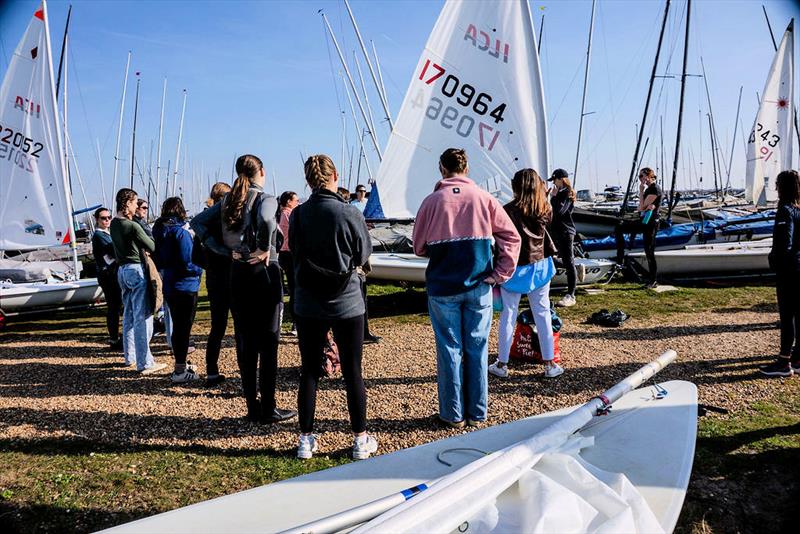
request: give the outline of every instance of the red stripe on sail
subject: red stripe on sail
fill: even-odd
[[[64,245],[69,244],[71,240],[70,239],[70,231],[67,231],[67,232],[64,239],[63,239],[61,244]]]
[[[40,7],[34,14],[35,17],[43,21],[44,19],[44,12],[43,7],[40,6]]]

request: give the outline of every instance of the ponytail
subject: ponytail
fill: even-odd
[[[238,158],[236,162],[236,171],[238,175],[230,192],[227,196],[227,200],[223,205],[223,221],[226,227],[230,230],[238,230],[243,225],[243,214],[250,187],[254,178],[263,167],[262,161],[258,157],[251,155],[243,155]]]

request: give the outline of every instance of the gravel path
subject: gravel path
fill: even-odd
[[[231,337],[226,338],[220,368],[230,379],[218,389],[204,389],[201,385],[171,386],[166,375],[143,377],[121,365],[122,357],[107,351],[100,335],[88,334],[72,340],[53,330],[34,337],[4,342],[0,347],[0,438],[34,439],[74,436],[105,444],[136,445],[202,446],[211,449],[271,449],[292,455],[298,429],[295,421],[267,427],[243,421],[244,403],[238,392],[240,386]],[[561,346],[566,373],[553,381],[541,378],[541,367],[512,365],[509,379],[490,378],[489,422],[495,424],[583,402],[664,350],[676,349],[680,360],[662,373],[661,380],[684,378],[699,385],[700,402],[739,411],[746,410],[749,402],[797,393],[796,380],[759,378],[755,368],[773,357],[778,338],[776,314],[770,310],[671,315],[659,320],[631,320],[618,330],[571,323],[564,325]],[[375,331],[384,337],[383,343],[365,347],[364,372],[367,384],[369,429],[377,436],[383,453],[438,439],[458,431],[438,429],[430,417],[437,411],[434,339],[429,324],[397,324],[386,318],[373,321]],[[318,399],[317,418],[322,454],[342,452],[351,445],[342,379],[324,380]],[[295,339],[285,338],[280,347],[278,401],[280,407],[295,407],[299,357]],[[208,324],[200,324],[194,333],[199,350],[189,357],[204,374],[203,348]],[[170,355],[160,337],[154,346],[157,361],[170,362]],[[496,323],[489,354],[496,354]]]

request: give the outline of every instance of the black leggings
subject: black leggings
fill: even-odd
[[[365,338],[368,336],[372,335],[369,328],[368,306],[367,287],[367,281],[366,276],[360,278],[361,282],[360,283],[361,291],[364,302],[365,310],[363,317],[363,334]]]
[[[208,263],[206,273],[206,284],[210,308],[211,320],[211,328],[208,336],[206,350],[206,371],[208,376],[219,375],[219,369],[218,364],[222,341],[226,333],[230,306],[230,273],[231,259],[208,252]]]
[[[780,324],[780,355],[785,356],[791,355],[793,361],[800,361],[800,273],[794,272],[779,273],[776,278],[776,285]]]
[[[277,364],[280,324],[280,300],[282,296],[282,286],[280,276],[280,269],[276,263],[252,265],[239,261],[232,261],[230,270],[231,308],[236,338],[237,360],[241,377],[243,391],[249,416],[270,416],[275,408],[275,399]],[[259,404],[258,395],[259,388],[261,393],[261,399]]]
[[[313,431],[317,390],[318,382],[322,375],[323,348],[327,339],[327,333],[331,328],[338,347],[341,369],[345,383],[348,409],[352,431],[357,434],[366,431],[366,391],[362,375],[363,323],[364,315],[348,319],[320,319],[297,317],[298,341],[302,360],[298,405],[300,428],[303,433],[309,433]]]
[[[187,360],[188,349],[192,326],[195,318],[197,299],[197,293],[176,291],[166,295],[165,298],[169,309],[172,325],[171,343],[176,365],[185,365]]]
[[[286,276],[287,287],[287,291],[289,298],[289,310],[294,322],[294,288],[295,284],[294,275],[294,265],[293,256],[291,251],[280,251],[278,256],[281,269]]]
[[[644,251],[647,259],[650,279],[654,282],[657,278],[657,267],[655,253],[655,237],[658,225],[656,221],[651,221],[646,225],[642,224],[641,220],[624,220],[617,224],[615,231],[615,238],[617,250],[617,263],[623,263],[625,245],[624,236],[625,233],[630,233],[630,243],[633,244],[638,233],[642,233],[643,237]]]
[[[567,294],[574,296],[576,291],[577,275],[575,264],[574,251],[574,234],[565,233],[563,234],[553,234],[554,240],[557,247],[560,266],[564,268],[566,272],[568,286],[567,290]]]
[[[121,291],[117,277],[117,269],[109,269],[98,274],[98,282],[103,291],[107,306],[106,313],[106,320],[108,333],[111,341],[117,341],[119,338],[119,329],[120,313],[122,308]]]

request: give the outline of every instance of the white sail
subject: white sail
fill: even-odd
[[[761,98],[759,109],[747,144],[746,200],[761,205],[778,199],[775,184],[778,173],[792,168],[792,148],[794,108],[794,76],[793,19],[783,37],[774,57]]]
[[[47,26],[47,10],[44,1],[33,17],[11,60],[0,90],[0,227],[0,250],[25,250],[61,245],[71,242],[71,208],[65,176],[62,144],[56,106],[50,41]]]
[[[443,8],[423,51],[404,99],[377,176],[384,212],[387,217],[411,217],[439,179],[438,158],[446,148],[465,148],[469,158],[470,176],[474,181],[502,198],[508,198],[508,181],[518,169],[532,167],[545,177],[548,171],[547,131],[543,90],[533,25],[527,1],[500,2],[449,0]]]

